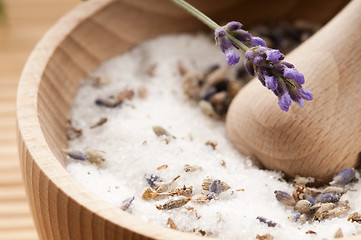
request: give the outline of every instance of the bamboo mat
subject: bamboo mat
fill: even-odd
[[[6,10],[7,17],[5,21],[0,22],[0,240],[34,240],[38,238],[27,201],[19,164],[17,153],[16,140],[16,130],[15,107],[17,84],[23,67],[31,51],[44,33],[67,11],[77,4],[81,0],[3,0]]]

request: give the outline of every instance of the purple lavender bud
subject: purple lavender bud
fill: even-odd
[[[309,101],[313,100],[313,96],[312,92],[309,91],[309,90],[302,88],[300,89],[300,93],[299,93],[301,98],[305,100]]]
[[[225,30],[221,27],[215,30],[215,36],[219,44],[221,50],[224,54],[225,53],[227,49],[228,50],[233,48],[233,45],[231,41],[227,38],[226,34],[227,34]]]
[[[269,89],[273,91],[277,89],[278,84],[277,79],[277,77],[265,75],[264,77],[265,79],[265,86]]]
[[[355,169],[351,168],[349,169],[345,169],[341,171],[336,175],[333,177],[333,181],[330,182],[330,185],[345,185],[351,182],[359,179],[360,175]]]
[[[311,207],[315,205],[316,203],[313,197],[311,196],[306,199],[311,203]]]
[[[263,65],[264,65],[265,62],[263,57],[261,56],[256,56],[255,58],[254,56],[253,62],[255,66],[259,67]]]
[[[88,154],[87,154],[84,152],[77,150],[63,150],[63,152],[67,154],[70,158],[77,160],[88,160],[89,158]]]
[[[249,75],[250,74],[251,76],[255,76],[255,71],[254,66],[251,60],[245,60],[244,65],[245,68]]]
[[[268,227],[274,227],[278,224],[277,223],[272,221],[260,216],[259,215],[256,219],[260,221],[262,223],[264,223],[268,225]]]
[[[207,196],[207,199],[210,200],[211,200],[216,198],[216,194],[214,192],[210,192]]]
[[[237,55],[235,51],[236,50],[227,49],[225,52],[227,64],[230,65],[234,65],[238,63],[240,59],[240,56]]]
[[[158,182],[160,179],[160,177],[152,174],[148,177],[147,176],[145,177],[147,182],[150,186],[150,187],[154,189],[156,187],[155,182]]]
[[[286,112],[288,111],[291,104],[292,104],[292,100],[288,92],[285,92],[285,93],[281,95],[278,99],[279,99],[278,104],[280,106],[281,110],[282,110]]]
[[[222,185],[220,180],[213,180],[209,187],[209,190],[212,194],[212,192],[216,194],[217,197],[222,191]]]
[[[271,49],[266,52],[267,58],[265,59],[274,63],[276,63],[280,61],[280,60],[284,58],[284,56],[279,50]]]
[[[275,191],[274,191],[276,199],[281,203],[288,206],[293,206],[295,205],[295,201],[293,197],[289,194],[286,192],[277,190]]]
[[[341,196],[341,194],[333,193],[325,193],[317,195],[316,200],[315,198],[316,202],[325,203],[337,203],[339,200]]]
[[[300,219],[301,213],[298,213],[294,216],[293,221],[296,222]]]
[[[251,43],[253,47],[259,46],[266,47],[266,43],[265,42],[262,38],[258,37],[252,37],[251,39]]]
[[[302,74],[295,68],[286,68],[285,67],[283,76],[287,78],[295,80],[298,84],[302,85],[305,82],[303,74]]]
[[[231,32],[242,28],[243,25],[239,22],[235,21],[232,21],[230,22],[225,25],[225,29],[227,32]]]
[[[245,55],[246,59],[250,60],[254,58],[254,51],[250,50],[249,50],[245,52]]]
[[[131,205],[135,198],[134,195],[133,197],[125,199],[126,200],[122,201],[121,207],[120,207],[123,211],[127,211]]]
[[[239,30],[236,30],[230,33],[236,38],[236,39],[243,43],[248,43],[252,37],[252,36],[249,32],[242,29],[237,29]]]
[[[302,99],[300,98],[296,99],[298,100],[294,100],[300,107],[304,107],[304,103]]]

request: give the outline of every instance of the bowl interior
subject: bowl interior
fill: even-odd
[[[73,193],[82,192],[79,186],[68,174],[64,168],[65,164],[65,157],[61,150],[67,148],[66,125],[73,98],[80,85],[80,80],[93,71],[100,63],[113,56],[124,52],[141,41],[166,33],[197,31],[205,28],[202,23],[175,6],[171,1],[151,0],[144,1],[140,0],[99,1],[95,0],[83,3],[62,19],[46,36],[38,45],[28,62],[19,87],[18,108],[18,123],[23,145],[20,151],[27,189],[33,211],[37,213],[41,206],[37,203],[36,191],[41,192],[42,186],[34,185],[34,168],[47,179],[49,184],[57,189],[56,193],[59,199],[64,195],[68,197],[67,202],[68,206],[85,206],[82,211],[87,211],[92,206],[87,204],[96,202],[97,210],[92,209],[93,213],[107,219],[108,223],[98,228],[106,228],[107,224],[113,228],[118,225],[127,223],[117,221],[112,217],[127,216],[119,210],[110,214],[106,213],[111,208],[86,193],[73,197]],[[248,26],[256,23],[285,20],[306,19],[324,23],[333,17],[348,1],[313,1],[309,0],[299,1],[265,1],[247,1],[231,0],[227,1],[205,0],[189,1],[221,24],[233,20],[237,20]],[[150,239],[157,238],[168,238],[172,234],[183,235],[172,230],[160,230],[156,228],[149,233],[145,233],[141,228],[131,231],[139,232],[139,236],[146,236]],[[48,226],[52,231],[42,230],[42,219],[47,218],[45,211],[40,214],[35,213],[35,221],[41,236],[45,239],[52,235],[56,235],[55,230],[56,226]],[[71,223],[68,212],[64,218],[58,209],[57,218]],[[21,154],[25,148],[30,155],[34,162],[28,163],[27,154]],[[45,141],[36,141],[30,136],[32,132],[36,132],[36,136]],[[31,91],[36,92],[35,99],[31,98],[24,93]],[[135,226],[138,220],[130,220]],[[21,119],[27,115],[27,122]],[[27,169],[30,164],[33,170]],[[23,106],[31,108],[24,110]],[[187,234],[183,239],[189,239]],[[38,148],[43,149],[40,154]],[[41,177],[36,181],[41,182]],[[49,200],[46,196],[42,198]]]

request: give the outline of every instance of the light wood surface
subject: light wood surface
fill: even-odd
[[[6,7],[7,18],[5,22],[0,22],[0,240],[34,240],[38,239],[37,234],[30,211],[29,205],[27,201],[21,174],[16,145],[16,126],[15,109],[16,89],[21,72],[27,58],[35,45],[50,26],[62,15],[79,2],[76,0],[3,0]]]
[[[80,79],[97,67],[99,63],[112,56],[123,52],[139,42],[163,33],[199,30],[203,25],[180,9],[174,7],[169,1],[159,0],[91,0],[81,4],[58,22],[46,35],[37,46],[25,66],[19,87],[17,101],[19,153],[28,196],[33,213],[36,226],[42,239],[73,239],[105,239],[207,239],[194,235],[180,232],[145,222],[106,203],[101,201],[86,191],[70,177],[64,168],[64,156],[60,150],[66,148],[65,126],[72,99],[80,83]],[[326,21],[338,11],[345,1],[271,1],[244,1],[242,7],[236,6],[242,1],[236,0],[223,1],[213,0],[197,0],[193,2],[219,22],[230,20],[225,12],[233,16],[242,16],[242,22],[250,24],[268,19],[290,19],[300,16]],[[253,14],[260,3],[268,5],[264,14]],[[327,12],[323,10],[326,2]]]
[[[315,177],[320,179],[329,180],[333,175],[346,168],[355,167],[361,152],[361,106],[360,102],[361,86],[360,82],[361,70],[361,17],[361,0],[354,0],[331,22],[285,59],[293,64],[304,74],[306,79],[305,88],[311,90],[314,95],[314,101],[305,102],[305,108],[300,108],[295,103],[287,113],[280,110],[277,103],[277,98],[269,91],[260,86],[258,80],[254,81],[242,90],[232,103],[227,120],[228,133],[235,145],[241,152],[257,157],[266,168],[281,170],[292,176],[298,175]]]

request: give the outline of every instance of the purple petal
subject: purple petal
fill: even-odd
[[[281,65],[282,64],[288,68],[294,68],[294,65],[290,63],[285,61],[281,61]]]
[[[279,99],[278,103],[281,109],[282,110],[286,112],[288,111],[291,104],[292,104],[292,100],[288,92],[285,92],[284,94],[279,97]]]
[[[304,84],[305,81],[304,78],[303,74],[299,72],[298,71],[296,68],[286,68],[285,67],[283,76],[288,78],[291,79],[295,80],[299,85]]]
[[[216,29],[215,32],[215,37],[218,38],[222,38],[226,36],[226,32],[223,27],[220,27]]]
[[[267,58],[265,59],[274,63],[276,63],[280,61],[284,56],[279,50],[271,49],[266,52]]]
[[[262,66],[264,64],[264,60],[263,57],[259,56],[256,56],[253,61],[254,65],[257,66]]]
[[[245,52],[245,57],[249,60],[253,58],[254,56],[254,52],[251,50],[249,50]]]
[[[242,28],[243,25],[240,23],[236,21],[232,21],[228,23],[225,26],[226,31],[231,32]]]
[[[254,66],[251,60],[245,60],[244,65],[245,68],[249,75],[254,76],[255,76],[255,71]]]
[[[252,37],[251,39],[251,43],[253,47],[260,46],[266,47],[266,43],[265,42],[262,38],[258,37]]]
[[[277,79],[276,77],[272,76],[265,75],[264,77],[265,79],[265,84],[267,88],[273,91],[277,89],[278,84]]]
[[[240,59],[240,56],[237,55],[235,51],[236,50],[232,50],[228,49],[225,52],[225,53],[227,60],[227,64],[230,65],[234,65],[238,63]]]
[[[239,30],[236,30],[230,33],[235,37],[235,38],[243,43],[245,43],[249,41],[252,37],[252,36],[249,32],[242,29],[237,29]]]
[[[312,92],[306,89],[302,88],[300,90],[300,97],[305,100],[309,101],[313,100],[313,96]]]
[[[295,101],[300,107],[304,107],[304,103],[302,99],[300,97],[299,99]]]

